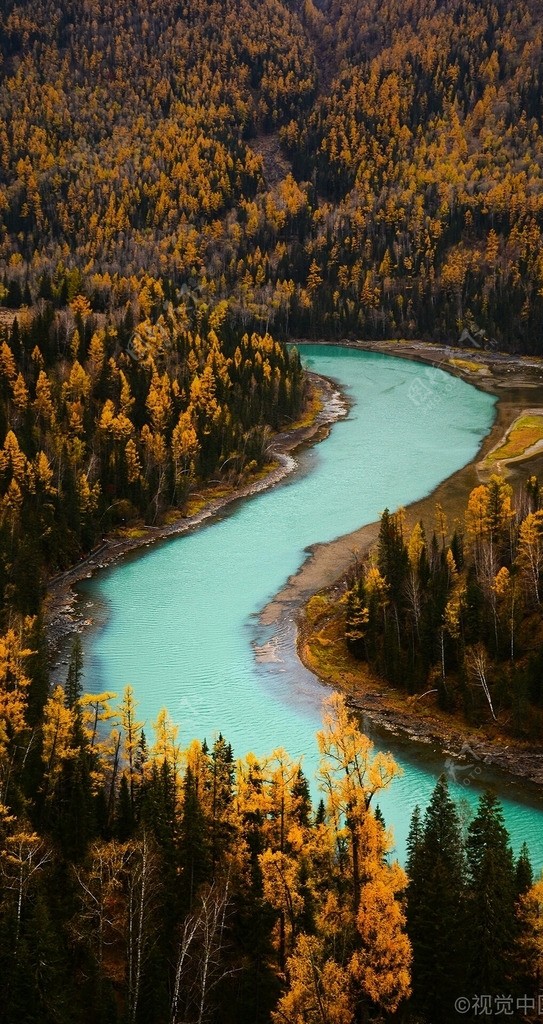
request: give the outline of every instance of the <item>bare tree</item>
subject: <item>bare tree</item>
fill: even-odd
[[[85,943],[96,960],[100,982],[104,976],[118,983],[126,983],[127,1018],[131,1024],[136,1020],[143,970],[158,933],[157,898],[160,889],[158,857],[147,835],[143,833],[139,839],[125,843],[111,842],[94,844],[87,867],[74,871],[80,887],[81,909],[72,923],[71,930],[77,940]]]
[[[201,893],[197,907],[185,920],[180,935],[175,970],[174,987],[170,1010],[170,1024],[202,1024],[211,1017],[210,995],[220,982],[232,972],[225,960],[225,938],[227,915],[230,902],[230,881],[228,877],[214,882]]]
[[[33,885],[37,880],[39,874],[52,857],[52,851],[45,841],[32,831],[21,828],[15,833],[6,838],[4,848],[0,852],[0,875],[3,881],[5,890],[14,894],[16,903],[15,918],[16,923],[15,930],[14,951],[16,951],[19,943],[24,902],[28,897]]]
[[[489,687],[487,679],[488,661],[487,652],[482,644],[476,644],[467,654],[467,664],[477,684],[481,686],[488,704],[493,720],[498,721],[493,706]]]
[[[118,965],[123,962],[120,953],[124,943],[125,902],[123,896],[123,874],[129,845],[114,842],[98,842],[92,847],[85,867],[73,869],[80,888],[81,909],[71,923],[71,931],[77,941],[85,943],[96,962],[99,991],[104,976],[119,982],[125,974],[123,968],[120,974]]]
[[[127,893],[126,942],[127,954],[127,990],[128,1018],[131,1024],[136,1020],[141,984],[143,967],[154,945],[158,930],[156,911],[157,896],[160,888],[158,857],[146,833],[144,831],[142,837],[129,845],[125,869]]]

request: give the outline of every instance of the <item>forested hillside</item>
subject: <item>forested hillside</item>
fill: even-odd
[[[146,0],[3,0],[0,6],[0,978],[0,1019],[11,1024],[357,1024],[397,1019],[427,1024],[455,1020],[454,999],[468,1000],[465,1020],[478,1020],[480,993],[511,1020],[525,1020],[535,1007],[541,979],[543,891],[524,848],[514,861],[499,805],[486,794],[469,822],[440,780],[426,813],[414,813],[405,873],[375,801],[400,773],[390,754],[376,754],[337,694],[329,700],[320,737],[322,802],[313,808],[301,766],[280,749],[260,761],[250,754],[237,761],[224,737],[179,742],[177,726],[163,710],[146,737],[133,692],[82,694],[82,646],[75,640],[64,686],[51,686],[42,605],[47,582],[118,526],[142,528],[182,514],[193,488],[252,479],[268,462],[272,431],[287,428],[307,410],[307,382],[290,337],[421,338],[454,342],[465,328],[484,345],[543,355],[543,277],[542,6],[538,0]],[[471,723],[501,716],[516,734],[541,738],[542,714],[540,605],[543,598],[543,496],[533,479],[515,507],[508,487],[497,478],[472,495],[464,536],[403,536],[401,515],[384,517],[376,566],[361,567],[351,580],[341,644],[407,690],[436,689],[441,707],[462,709]]]
[[[89,3],[7,0],[0,15],[0,258],[5,266],[3,300],[14,307],[46,298],[61,306],[82,292],[93,308],[119,318],[129,302],[146,317],[154,287],[178,303],[182,286],[197,288],[200,301],[225,301],[229,321],[261,332],[269,327],[282,334],[428,337],[455,340],[464,326],[509,349],[540,352],[543,273],[540,254],[542,209],[541,6],[537,0],[471,2],[467,0],[281,2],[277,0],[180,3],[173,0],[121,0],[111,8],[98,0]]]
[[[321,656],[335,683],[348,677],[354,684],[382,678],[403,693],[403,703],[417,714],[433,706],[456,715],[465,726],[485,726],[488,731],[540,742],[543,735],[543,677],[541,605],[543,598],[543,489],[533,475],[516,495],[502,477],[492,476],[489,482],[472,490],[463,519],[450,528],[444,510],[438,505],[435,523],[417,523],[408,532],[404,510],[383,513],[376,548],[354,565],[343,595],[316,595],[307,607],[310,630],[309,651],[318,672]]]
[[[61,314],[48,307],[31,321],[13,325],[8,341],[0,342],[0,428],[4,441],[0,451],[0,614],[6,620],[13,613],[36,614],[48,574],[72,563],[112,526],[140,520],[156,524],[167,509],[182,509],[191,488],[199,481],[248,478],[266,462],[271,430],[297,414],[303,402],[304,384],[298,354],[268,336],[228,332],[218,307],[192,327],[170,304],[152,320],[141,321],[134,330],[130,308],[116,330],[107,319],[100,325],[80,295]]]

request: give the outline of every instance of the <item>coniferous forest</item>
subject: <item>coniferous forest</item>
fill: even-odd
[[[543,491],[534,475],[516,496],[502,477],[492,476],[487,484],[481,484],[471,492],[462,524],[449,535],[445,511],[438,505],[434,531],[428,537],[423,523],[416,523],[410,534],[405,529],[405,511],[382,513],[378,544],[367,560],[353,570],[351,584],[335,610],[343,612],[345,642],[354,657],[370,666],[378,675],[409,694],[435,693],[438,705],[444,710],[460,712],[469,725],[498,720],[513,735],[541,740],[543,733],[542,708],[541,608],[543,576],[542,507]]]
[[[455,339],[465,326],[512,351],[541,352],[542,283],[541,236],[543,202],[541,9],[538,0],[262,0],[181,3],[176,0],[120,0],[111,7],[98,0],[81,5],[71,0],[4,1],[0,15],[0,255],[4,268],[1,294],[12,309],[42,300],[60,307],[80,296],[119,326],[130,309],[138,322],[155,313],[159,298],[182,300],[182,289],[193,289],[204,304],[219,304],[228,321],[263,335],[270,327],[279,335]]]
[[[541,961],[542,881],[535,881],[526,847],[514,859],[500,806],[490,792],[482,797],[473,816],[450,798],[445,777],[439,780],[427,809],[415,809],[409,834],[407,873],[399,866],[377,799],[399,773],[391,754],[374,753],[338,694],[329,699],[318,741],[322,757],[319,778],[323,799],[313,808],[301,766],[282,749],[259,761],[251,754],[236,763],[229,743],[219,735],[211,747],[196,740],[183,750],[168,712],[160,713],[151,739],[144,734],[131,687],[114,707],[113,694],[82,695],[80,641],[74,643],[66,686],[53,689],[44,706],[39,731],[31,723],[35,683],[27,669],[29,650],[16,652],[13,635],[3,641],[3,723],[0,756],[2,790],[0,876],[0,956],[4,1021],[71,1022],[248,1022],[341,1024],[397,1018],[427,1022],[457,1020],[456,1000],[475,1006],[482,992],[493,1010],[501,1000],[513,1020],[525,1019],[518,1006],[537,1007]],[[8,671],[18,679],[6,688]]]
[[[453,344],[465,330],[487,347],[543,357],[543,32],[537,0],[88,0],[1,0],[0,28],[0,1021],[21,1024],[359,1024],[395,1020],[420,1024],[502,1017],[529,1021],[541,1011],[543,881],[534,877],[527,847],[513,854],[499,801],[488,791],[473,812],[452,799],[444,776],[412,818],[405,871],[378,799],[401,772],[390,754],[376,753],[339,694],[328,699],[318,740],[321,758],[317,801],[299,763],[280,747],[261,759],[232,749],[226,736],[180,744],[177,725],[165,709],[146,735],[133,691],[84,694],[82,645],[75,638],[63,686],[51,684],[43,604],[49,580],[95,548],[111,528],[159,524],[183,510],[196,487],[254,480],[268,464],[272,436],[304,417],[310,391],[292,338],[431,339]],[[341,607],[349,652],[409,695],[435,687],[440,707],[475,723],[506,714],[513,735],[540,740],[543,708],[540,607],[543,596],[543,498],[535,477],[518,496],[497,476],[472,493],[462,530],[417,526],[407,538],[401,513],[384,513],[375,561],[356,568]]]

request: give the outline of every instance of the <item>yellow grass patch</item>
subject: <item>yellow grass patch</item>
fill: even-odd
[[[521,456],[530,448],[538,442],[543,440],[543,415],[526,415],[518,418],[510,429],[503,444],[487,456],[486,463],[495,462],[502,459],[509,459]]]
[[[476,373],[484,371],[486,365],[474,361],[457,358],[450,358],[448,361],[450,365],[462,370],[469,372]]]
[[[255,471],[251,473],[250,477],[251,481],[257,481],[264,478],[271,472],[278,467],[279,463],[277,461],[273,461],[265,464],[262,468]]]
[[[314,594],[305,606],[305,612],[306,620],[312,628],[330,609],[330,603],[325,596],[318,594]]]
[[[322,411],[323,405],[323,400],[321,394],[317,388],[311,386],[310,394],[305,408],[299,419],[287,427],[290,430],[300,430],[312,425],[318,415]]]
[[[171,525],[177,521],[184,513],[178,508],[174,508],[167,511],[163,516],[162,521],[164,525]]]
[[[186,517],[191,517],[196,515],[208,506],[213,501],[227,497],[232,493],[233,489],[230,485],[218,485],[209,488],[190,496],[183,507],[182,514]]]
[[[136,524],[132,526],[122,527],[114,531],[115,536],[125,539],[139,539],[148,535],[149,531],[144,527]]]

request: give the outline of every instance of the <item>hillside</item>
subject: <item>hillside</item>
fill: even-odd
[[[255,627],[263,601],[246,600],[249,574],[277,585],[281,563],[291,572],[307,542],[282,549],[276,538],[298,516],[315,525],[307,500],[271,509],[262,535],[239,516],[231,548],[220,523],[197,535],[197,560],[176,571],[167,545],[160,552],[169,563],[153,593],[147,561],[126,590],[139,591],[145,623],[132,614],[127,641],[143,666],[133,687],[168,696],[179,722],[164,708],[146,722],[113,641],[114,670],[85,649],[64,588],[61,616],[75,635],[70,654],[51,670],[53,593],[136,545],[186,526],[278,479],[269,461],[326,430],[337,386],[304,372],[293,338],[415,339],[441,341],[442,366],[479,374],[487,365],[447,355],[461,335],[489,348],[543,356],[543,262],[542,7],[539,0],[118,0],[2,0],[0,7],[0,931],[1,1023],[32,1024],[434,1024],[504,1014],[521,1024],[541,1005],[543,876],[535,881],[522,823],[510,833],[496,796],[483,793],[476,808],[454,800],[442,775],[426,807],[415,807],[406,845],[376,803],[390,786],[405,811],[407,781],[391,753],[375,750],[338,692],[323,704],[317,803],[301,763],[283,748],[291,663],[272,653],[279,676],[257,658],[269,638]],[[383,515],[375,564],[357,562],[343,595],[314,596],[308,606],[317,652],[346,680],[370,672],[397,686],[405,707],[434,694],[439,714],[456,713],[463,727],[499,727],[507,740],[539,744],[542,734],[543,489],[533,475],[515,503],[509,484],[495,476],[472,492],[463,524],[449,540],[442,507],[437,532],[416,525],[408,539],[402,513]],[[533,402],[486,457],[493,468],[542,444],[543,418]],[[239,645],[255,664],[253,717],[235,695],[233,651]],[[274,737],[266,757],[252,734],[239,750],[218,729],[259,718]],[[221,655],[199,672],[179,657],[184,643],[208,656],[212,631]],[[90,627],[105,624],[110,600],[85,596],[80,609]],[[206,739],[188,736],[192,714],[206,700],[215,716]],[[337,517],[333,478],[320,475],[314,498]],[[434,760],[424,760],[410,792],[426,802]],[[212,577],[242,617],[232,623],[213,597]],[[269,717],[263,688],[280,691],[281,720]],[[540,378],[538,359],[524,366],[519,394]],[[159,621],[166,604],[176,613],[173,631],[162,641]],[[491,353],[479,358],[500,362],[504,382],[514,360]],[[165,660],[175,669],[175,687],[164,688]],[[311,698],[301,690],[296,700],[311,720]],[[352,473],[347,479],[354,509],[359,497]]]
[[[226,301],[229,323],[288,335],[436,337],[453,342],[465,328],[509,350],[540,352],[543,270],[540,252],[543,195],[540,2],[518,2],[327,0],[321,4],[244,0],[192,4],[163,0],[119,0],[114,9],[94,0],[83,9],[72,0],[8,3],[0,16],[0,259],[4,267],[4,302],[14,307],[44,297],[61,306],[81,291],[94,308],[118,320],[127,303],[153,314],[156,294],[184,302],[183,284],[209,302]]]

